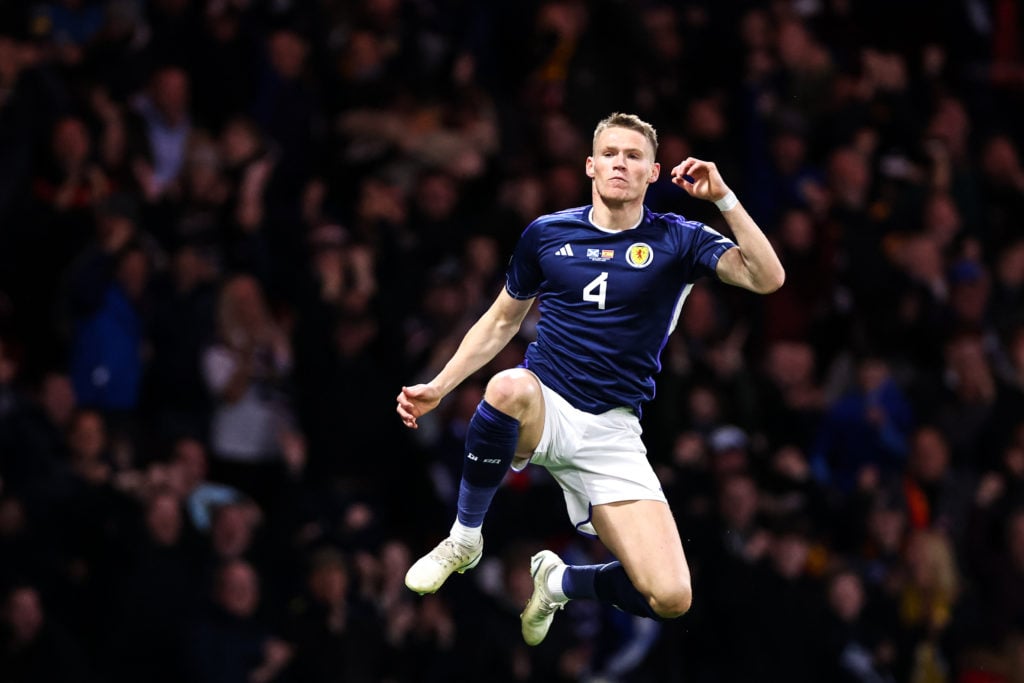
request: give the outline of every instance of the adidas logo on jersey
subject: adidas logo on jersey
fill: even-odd
[[[572,248],[570,244],[566,243],[564,246],[557,250],[556,250],[555,254],[561,256],[574,256]]]

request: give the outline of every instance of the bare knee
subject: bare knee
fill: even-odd
[[[690,609],[692,602],[692,589],[689,582],[680,582],[674,586],[652,593],[648,597],[652,610],[660,617],[666,619],[672,619],[682,616]]]
[[[530,409],[540,397],[540,388],[536,379],[530,372],[520,369],[509,369],[496,374],[487,385],[484,398],[491,405],[501,411],[518,419],[522,418]]]

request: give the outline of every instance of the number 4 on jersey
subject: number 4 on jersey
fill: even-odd
[[[583,288],[582,299],[589,302],[596,302],[600,311],[605,309],[608,273],[603,271],[600,275],[590,282]]]

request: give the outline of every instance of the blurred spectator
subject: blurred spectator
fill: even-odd
[[[981,190],[985,200],[984,218],[985,240],[989,245],[1002,245],[1014,238],[1013,217],[1019,216],[1024,208],[1024,168],[1021,164],[1020,153],[1012,138],[1006,134],[998,133],[988,138],[981,151]]]
[[[345,229],[337,225],[325,224],[312,231],[309,237],[310,258],[312,262],[314,279],[319,287],[319,299],[325,304],[342,313],[361,314],[367,311],[377,290],[374,252],[365,245],[350,243],[350,237]]]
[[[165,250],[172,251],[187,246],[200,250],[207,259],[215,262],[217,253],[226,246],[222,223],[228,219],[228,202],[231,186],[225,174],[224,163],[218,141],[205,130],[199,129],[192,132],[188,141],[185,159],[179,181],[167,192],[158,206],[159,210],[149,212],[155,233]]]
[[[270,147],[265,133],[257,123],[243,114],[229,119],[221,132],[220,143],[223,171],[228,183],[228,197],[223,200],[225,214],[218,221],[220,248],[214,251],[222,263],[222,271],[243,270],[252,272],[266,282],[275,273],[270,258],[271,245],[266,230],[268,213],[272,207],[268,207],[268,189],[279,169],[279,152]]]
[[[765,625],[774,623],[777,628],[768,630],[766,639],[759,644],[763,648],[762,663],[767,665],[764,674],[769,680],[812,681],[820,679],[822,635],[815,625],[823,617],[819,597],[820,586],[818,577],[810,572],[812,541],[802,516],[776,522],[768,555],[767,572],[755,578],[754,592],[772,596],[761,603],[754,616]]]
[[[208,480],[208,455],[202,442],[197,439],[185,436],[176,440],[171,458],[171,484],[181,497],[191,525],[195,530],[203,534],[209,533],[215,513],[222,506],[246,502],[244,495],[233,487]]]
[[[31,454],[18,452],[25,446],[23,435],[18,434],[20,423],[25,417],[24,413],[29,409],[29,398],[19,385],[20,360],[18,350],[11,339],[0,336],[0,455],[0,481],[3,481],[5,488],[13,486],[16,491],[24,486],[27,475],[18,470],[31,465]]]
[[[1017,628],[1024,613],[1024,511],[1019,500],[1012,501],[1009,511],[998,517],[994,515],[1000,508],[994,504],[1001,493],[990,485],[986,489],[979,488],[971,529],[969,558],[975,569],[979,590],[981,635],[986,643],[999,644]]]
[[[461,253],[471,228],[470,220],[461,205],[462,195],[461,187],[454,177],[439,170],[426,170],[417,177],[410,217],[410,229],[421,239],[420,251],[426,259],[425,264],[441,265],[444,253]]]
[[[765,352],[756,411],[758,424],[772,445],[791,443],[810,451],[825,412],[827,396],[819,382],[819,358],[813,346],[807,342],[796,340],[780,340],[769,345]]]
[[[48,28],[47,33],[61,52],[75,54],[75,58],[63,57],[67,61],[75,62],[80,61],[82,52],[101,28],[103,20],[103,8],[91,3],[84,3],[79,0],[60,0],[37,8],[32,17],[35,21]]]
[[[767,468],[762,478],[759,507],[769,518],[782,519],[798,516],[811,520],[815,534],[827,535],[831,525],[828,493],[813,476],[805,453],[795,446],[786,445],[771,453]]]
[[[1008,327],[1024,324],[1024,262],[1024,239],[1009,240],[999,251],[993,271],[993,290],[991,300],[992,309],[991,314],[993,320],[1002,325]]]
[[[458,342],[461,335],[469,326],[467,306],[467,294],[460,285],[457,275],[451,268],[439,268],[427,280],[418,313],[406,320],[404,333],[406,361],[414,367],[423,368],[423,375],[429,374],[431,368],[441,368],[448,347]]]
[[[987,317],[989,309],[990,278],[982,265],[968,259],[961,259],[952,264],[948,280],[950,285],[949,302],[949,325],[954,329],[963,329],[988,330],[989,324]]]
[[[93,11],[102,10],[102,23],[93,36],[83,60],[83,68],[97,82],[104,84],[115,101],[121,102],[144,86],[147,74],[152,67],[149,51],[150,29],[145,17],[144,8],[132,0],[109,0],[101,5],[90,3]]]
[[[308,38],[295,28],[279,27],[272,30],[266,38],[265,62],[257,82],[252,109],[253,118],[280,151],[281,181],[292,188],[292,192],[301,187],[311,170],[319,167],[324,134],[323,105],[315,82],[310,78],[308,60],[310,49]]]
[[[96,145],[96,159],[99,166],[106,175],[112,192],[139,192],[132,164],[132,143],[130,127],[132,120],[122,94],[119,99],[115,99],[107,83],[98,83],[92,86],[88,94],[88,109]]]
[[[311,272],[301,274],[298,289],[298,308],[300,312],[292,337],[296,348],[295,382],[297,411],[309,443],[310,477],[325,475],[358,478],[367,483],[376,465],[370,460],[354,455],[389,443],[386,424],[371,406],[386,398],[384,387],[377,381],[393,372],[378,350],[383,344],[381,326],[374,314],[378,286],[375,250],[365,244],[353,243],[348,232],[339,225],[323,224],[309,234]]]
[[[867,310],[884,299],[885,265],[880,247],[883,234],[883,227],[877,217],[869,212],[870,193],[872,181],[872,170],[863,153],[852,147],[844,147],[832,151],[828,160],[827,183],[831,199],[828,217],[829,230],[839,235],[840,281],[849,291],[860,310]]]
[[[993,438],[999,431],[994,419],[998,416],[999,388],[980,333],[967,330],[953,335],[944,346],[945,364],[941,385],[933,394],[933,421],[947,438],[955,467],[965,464],[977,467],[984,462],[985,454],[994,452],[996,445]]]
[[[0,33],[0,64],[4,65],[0,71],[0,93],[0,114],[10,129],[5,128],[4,145],[4,163],[25,171],[31,168],[31,160],[32,133],[36,130],[32,118],[27,116],[37,93],[32,92],[32,78],[37,59],[23,50],[26,36],[15,24],[26,18],[16,8],[5,11],[3,29]],[[0,196],[0,205],[5,211],[11,208],[17,198],[10,193],[15,187],[28,187],[23,182],[27,179],[23,177],[14,183],[8,182],[3,185],[3,192]],[[43,122],[44,127],[53,121]],[[19,132],[22,138],[19,142]]]
[[[923,225],[923,232],[932,238],[944,254],[952,255],[957,244],[958,238],[962,238],[963,221],[959,211],[953,199],[949,194],[942,192],[935,192],[925,200],[922,219]]]
[[[969,470],[957,472],[953,469],[949,447],[941,432],[931,426],[924,426],[917,429],[911,437],[910,451],[903,483],[903,492],[908,504],[909,520],[912,529],[932,529],[944,531],[953,539],[963,538],[970,501],[975,484]]]
[[[102,207],[113,188],[103,169],[96,161],[93,139],[84,119],[77,115],[67,114],[56,118],[48,132],[46,150],[27,173],[32,177],[30,195],[33,200],[31,208],[9,218],[10,234],[17,239],[12,244],[24,259],[10,265],[16,270],[24,269],[21,279],[25,297],[48,302],[48,306],[28,305],[19,315],[24,319],[26,341],[41,345],[38,355],[43,365],[48,367],[65,356],[60,337],[52,333],[55,302],[71,265],[93,240],[96,223],[95,211]]]
[[[681,517],[679,520],[680,528],[695,529],[704,524],[713,513],[712,505],[715,492],[709,466],[710,455],[708,454],[705,439],[698,433],[686,431],[676,435],[671,447],[670,461],[665,465],[656,466],[656,470],[672,509]]]
[[[275,680],[288,664],[293,654],[293,648],[285,641],[280,639],[262,620],[259,612],[261,598],[259,578],[251,565],[242,560],[231,560],[224,563],[215,574],[210,605],[191,629],[184,662],[190,679],[204,683],[268,683]]]
[[[206,547],[208,552],[207,567],[216,570],[224,563],[232,560],[245,559],[251,562],[257,559],[258,552],[257,539],[258,528],[263,522],[262,510],[245,499],[220,505],[214,509],[211,518],[211,524],[206,541]]]
[[[44,210],[53,216],[43,223],[61,240],[57,245],[61,250],[55,266],[65,268],[71,257],[80,251],[90,239],[92,230],[92,212],[111,191],[110,181],[96,162],[92,138],[84,119],[70,115],[60,119],[54,124],[51,135],[49,163],[34,180],[34,195]]]
[[[463,286],[468,295],[468,307],[470,311],[482,313],[494,291],[499,291],[504,277],[498,243],[494,236],[477,234],[467,237],[461,259],[461,267],[463,275]]]
[[[45,526],[61,555],[62,586],[65,590],[63,605],[66,622],[94,654],[115,617],[111,610],[103,608],[116,585],[114,568],[124,565],[138,511],[134,502],[120,485],[119,474],[127,471],[126,463],[119,462],[110,446],[106,422],[100,413],[89,409],[80,409],[72,420],[67,437],[70,475],[58,499],[47,512]]]
[[[998,397],[995,416],[992,421],[992,427],[994,431],[994,443],[1000,444],[1011,438],[1013,432],[1021,423],[1020,415],[1024,415],[1024,323],[1009,329],[1003,338],[1004,342],[998,353],[995,369],[999,380]]]
[[[819,480],[848,493],[858,486],[865,486],[865,477],[878,481],[878,477],[894,474],[902,468],[908,453],[908,438],[912,423],[911,406],[891,375],[887,362],[882,357],[866,355],[857,362],[855,385],[830,406],[824,418],[812,452],[812,466]]]
[[[146,91],[139,94],[133,103],[137,116],[140,138],[136,144],[133,165],[137,183],[147,201],[153,202],[163,195],[178,177],[184,165],[188,139],[192,129],[190,113],[190,83],[188,74],[184,69],[174,66],[162,66],[151,75]]]
[[[314,552],[311,558],[302,597],[295,601],[287,628],[287,638],[294,648],[294,656],[289,669],[289,676],[298,683],[325,683],[343,678],[354,681],[373,680],[385,667],[385,644],[382,624],[370,605],[352,595],[349,570],[343,556],[333,549],[325,548]]]
[[[31,577],[35,585],[45,589],[53,586],[59,570],[58,554],[42,533],[38,524],[30,518],[23,500],[16,495],[6,493],[0,496],[0,552],[6,560],[0,568],[0,590],[5,590]]]
[[[4,455],[0,462],[0,474],[3,478],[5,488],[24,496],[31,514],[45,514],[48,502],[60,495],[64,478],[67,449],[65,434],[75,413],[77,402],[72,384],[68,376],[57,373],[47,373],[9,416],[4,425],[5,436]]]
[[[867,609],[867,598],[861,578],[857,573],[848,569],[841,569],[829,577],[827,587],[828,614],[827,627],[828,644],[825,653],[827,664],[823,672],[825,679],[839,683],[891,683],[895,681],[891,669],[895,652],[891,634],[887,633],[883,625],[872,621]]]
[[[867,499],[867,505],[858,519],[857,539],[852,558],[853,563],[864,580],[866,587],[873,600],[889,594],[895,589],[903,550],[909,531],[908,511],[902,496],[884,492],[877,492]]]
[[[121,654],[111,660],[116,663],[115,680],[126,681],[148,680],[169,682],[180,680],[185,673],[180,666],[185,629],[198,606],[199,586],[195,558],[195,550],[187,535],[180,501],[175,494],[165,490],[154,494],[145,502],[144,528],[135,548],[133,556],[119,572],[116,629],[109,634],[108,648]]]
[[[152,441],[173,438],[181,434],[203,435],[207,433],[210,410],[210,397],[202,373],[201,362],[203,350],[213,337],[217,290],[216,274],[208,256],[200,248],[184,245],[172,253],[170,267],[153,277],[148,324],[150,355],[143,381],[141,401],[146,415],[152,417]]]
[[[76,680],[91,681],[91,675],[82,652],[67,632],[54,622],[44,607],[41,596],[37,588],[30,584],[17,584],[6,592],[2,611],[2,640],[0,646],[0,677],[12,683],[28,683],[36,681]]]
[[[118,217],[114,220],[129,221],[128,225],[113,228],[121,232],[112,234],[80,263],[72,279],[69,305],[72,327],[70,346],[70,367],[79,403],[114,413],[130,411],[137,407],[143,371],[143,344],[146,332],[144,320],[150,265],[145,253],[139,246],[129,241],[133,228],[128,217]]]
[[[960,590],[960,577],[951,544],[944,532],[921,530],[912,533],[904,552],[904,571],[901,585],[897,594],[899,659],[895,667],[898,680],[951,681],[953,664],[947,630],[951,624]]]
[[[156,0],[145,7],[145,14],[149,30],[149,51],[155,64],[186,64],[192,54],[188,40],[198,34],[201,16],[199,7],[190,3],[177,0]]]
[[[584,184],[583,177],[578,171],[578,166],[574,163],[563,162],[548,167],[543,175],[546,188],[545,196],[546,204],[546,210],[553,211],[554,207],[579,206],[587,202],[589,198],[589,187]]]
[[[718,639],[722,639],[718,647],[736,647],[737,642],[749,656],[742,659],[730,658],[721,651],[716,652],[715,667],[721,669],[723,680],[736,681],[756,679],[795,681],[821,681],[823,634],[817,625],[824,614],[823,606],[818,597],[819,585],[807,570],[810,542],[804,523],[797,518],[781,521],[764,542],[764,560],[742,574],[732,576],[734,580],[717,582],[716,598],[732,592],[730,599],[749,606],[749,610],[743,618],[735,608],[729,608],[718,620]],[[760,628],[746,628],[740,619],[748,619]]]
[[[261,501],[266,501],[281,463],[284,441],[293,431],[286,392],[292,364],[291,344],[272,316],[258,282],[249,275],[235,275],[224,283],[220,291],[216,316],[216,341],[204,350],[202,359],[204,378],[214,401],[210,438],[211,448],[214,456],[213,467],[216,478],[236,486]]]
[[[834,246],[827,243],[820,225],[816,223],[810,213],[804,210],[792,209],[782,214],[779,223],[776,247],[787,273],[787,286],[766,299],[766,341],[807,339],[824,332],[824,325],[827,320],[836,282]]]
[[[771,536],[759,514],[759,493],[755,480],[746,472],[733,472],[723,476],[718,484],[714,515],[704,532],[707,538],[701,539],[701,529],[689,529],[683,533],[695,535],[694,554],[694,581],[707,604],[703,611],[708,637],[699,641],[712,650],[706,660],[708,664],[722,660],[725,644],[731,643],[755,657],[755,641],[750,630],[743,625],[750,616],[737,608],[749,598],[745,590],[751,586],[757,566],[766,557],[771,544]],[[724,681],[743,680],[761,665],[746,658],[742,661],[731,661],[720,671]]]
[[[194,47],[194,61],[200,67],[192,70],[196,117],[212,130],[217,131],[233,116],[247,111],[252,102],[256,76],[249,67],[256,57],[257,48],[252,26],[239,2],[206,2],[202,30]]]

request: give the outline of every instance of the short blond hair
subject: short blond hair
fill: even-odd
[[[616,112],[599,121],[594,131],[592,146],[596,149],[596,144],[599,134],[610,127],[621,127],[641,133],[651,145],[656,156],[658,145],[658,139],[657,132],[652,125],[633,114]]]

